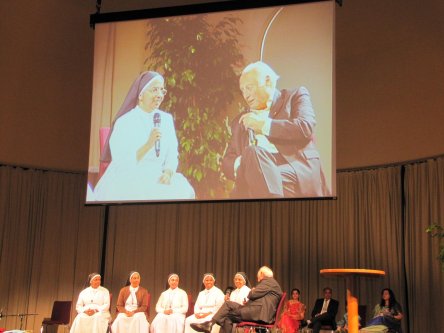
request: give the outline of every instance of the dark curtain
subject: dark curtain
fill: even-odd
[[[424,230],[431,224],[444,225],[444,158],[428,160],[422,163],[405,166],[405,255],[407,294],[409,298],[408,316],[411,332],[444,332],[443,326],[440,319],[444,311],[443,301],[444,297],[444,263],[440,266],[437,259],[439,250],[439,244],[437,239],[432,239]]]
[[[84,175],[16,168],[0,165],[0,309],[3,309],[3,314],[39,314],[24,317],[23,328],[32,329],[37,332],[44,317],[50,317],[53,301],[58,300],[72,300],[74,308],[79,292],[90,271],[96,271],[100,269],[103,211],[103,207],[85,207],[84,203],[86,179]],[[0,322],[0,327],[17,330],[20,326],[19,317],[10,316]]]
[[[338,196],[337,200],[321,200],[129,205],[109,207],[104,268],[104,284],[113,294],[113,305],[129,271],[136,270],[141,273],[142,283],[151,293],[151,320],[155,314],[154,308],[161,291],[165,288],[167,275],[174,271],[181,276],[181,286],[195,298],[201,286],[203,272],[215,272],[219,288],[231,285],[234,272],[244,270],[254,285],[257,269],[262,265],[269,265],[285,291],[295,287],[300,289],[309,314],[316,298],[322,296],[322,288],[327,285],[333,288],[334,296],[341,303],[338,319],[344,312],[345,280],[320,276],[319,270],[325,268],[368,268],[385,270],[384,278],[360,278],[356,280],[356,292],[361,304],[367,305],[367,320],[371,315],[374,305],[379,302],[381,289],[386,286],[393,289],[405,312],[404,332],[444,332],[437,319],[441,311],[440,301],[444,298],[443,275],[438,259],[438,242],[425,233],[425,227],[432,223],[443,224],[444,162],[442,158],[404,166],[338,172]],[[42,316],[49,316],[53,300],[71,299],[75,302],[88,272],[99,270],[103,239],[105,207],[84,207],[86,175],[5,167],[0,167],[0,236],[1,242],[0,281],[0,308],[5,307],[8,313],[40,313],[35,317],[29,317],[25,328],[38,330]],[[8,319],[0,324],[9,328],[18,328],[18,320]]]

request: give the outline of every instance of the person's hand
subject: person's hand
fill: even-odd
[[[89,316],[90,316],[94,315],[97,311],[92,309],[88,309],[85,311],[83,312],[88,315]]]
[[[389,309],[385,308],[382,312],[382,315],[385,316],[391,316],[391,313]]]
[[[266,121],[262,120],[258,120],[253,112],[249,112],[241,116],[239,120],[239,123],[243,125],[245,129],[252,129],[255,133],[256,134],[262,134],[262,129]]]
[[[161,184],[169,185],[171,183],[171,179],[173,172],[170,170],[164,170],[158,181]]]
[[[201,319],[206,317],[211,313],[196,313],[195,316],[197,319]]]
[[[173,310],[171,309],[166,309],[165,311],[164,309],[164,314],[169,315],[173,313]]]
[[[147,142],[147,145],[151,147],[154,146],[155,142],[161,138],[161,132],[160,128],[153,128],[151,131],[150,135]]]
[[[127,317],[133,317],[134,316],[134,312],[130,311],[127,311],[126,313]]]

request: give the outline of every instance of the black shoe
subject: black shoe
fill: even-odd
[[[191,323],[190,326],[193,329],[198,332],[210,333],[212,328],[212,322],[210,321],[206,321],[208,322],[200,323]]]

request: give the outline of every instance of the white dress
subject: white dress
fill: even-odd
[[[179,288],[172,289],[170,288],[162,293],[156,305],[156,310],[157,314],[150,327],[150,333],[183,333],[184,329],[185,316],[188,309],[188,297],[185,291]],[[163,312],[168,309],[172,309],[173,313],[168,315]]]
[[[219,309],[224,302],[224,294],[218,287],[214,286],[210,290],[203,289],[199,294],[194,307],[194,314],[186,318],[185,323],[185,333],[192,333],[197,332],[190,327],[190,323],[202,323],[211,320],[213,316]],[[195,313],[206,313],[211,312],[212,313],[204,318],[199,319],[195,317]],[[213,325],[212,333],[219,331],[219,325]]]
[[[109,141],[112,159],[110,164],[94,189],[94,198],[98,201],[117,201],[160,200],[191,199],[195,198],[195,193],[188,181],[182,174],[176,172],[178,165],[178,144],[172,116],[160,110],[155,110],[149,113],[137,106],[129,112],[117,119]],[[146,153],[141,160],[137,161],[137,150],[146,143],[154,126],[153,121],[155,112],[160,114],[160,128],[162,136],[160,140],[160,152],[158,158],[154,147]],[[170,184],[160,184],[158,180],[166,168],[173,171]]]
[[[149,333],[149,324],[147,320],[144,312],[136,312],[133,316],[129,317],[124,313],[119,313],[115,319],[111,327],[112,333]],[[131,292],[125,303],[125,309],[128,311],[135,311],[138,307],[137,299],[136,294],[138,288],[134,288],[130,287]]]
[[[76,307],[78,314],[74,320],[69,333],[105,333],[107,330],[109,321],[111,317],[109,312],[110,300],[109,291],[100,285],[98,288],[89,287],[80,292]],[[91,316],[84,313],[87,309],[97,310],[98,312]]]
[[[248,296],[250,292],[251,289],[248,286],[244,285],[240,288],[236,289],[231,292],[230,297],[230,301],[232,301],[238,303],[242,305],[244,304],[244,301],[248,300]]]

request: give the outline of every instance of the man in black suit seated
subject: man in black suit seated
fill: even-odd
[[[337,300],[331,298],[332,294],[332,289],[329,287],[325,287],[323,290],[324,294],[324,298],[317,299],[314,306],[313,310],[311,314],[311,319],[307,321],[309,329],[311,327],[314,333],[319,333],[321,326],[326,325],[331,325],[333,330],[337,329],[336,328],[336,316],[338,311],[339,303]]]
[[[318,197],[328,195],[329,191],[321,165],[319,153],[314,142],[316,121],[315,115],[308,90],[304,87],[289,90],[285,89],[279,90],[276,86],[279,77],[269,65],[259,61],[246,66],[240,77],[240,89],[248,106],[247,110],[239,115],[232,121],[231,128],[232,135],[222,161],[222,171],[227,178],[236,181],[232,196],[239,198]]]
[[[233,323],[238,323],[244,321],[250,321],[264,323],[270,323],[274,322],[277,309],[279,303],[282,295],[282,291],[280,286],[277,281],[273,278],[273,271],[269,268],[263,265],[259,270],[257,274],[258,285],[251,290],[248,296],[248,301],[243,305],[230,301],[226,301],[216,313],[211,320],[200,324],[195,323],[190,325],[195,331],[210,333],[213,325],[217,324],[221,326],[221,333],[232,333]]]

